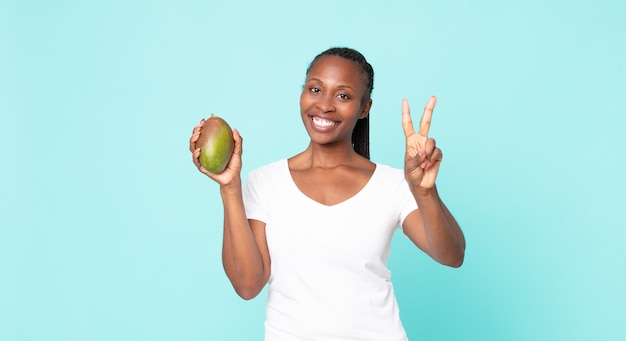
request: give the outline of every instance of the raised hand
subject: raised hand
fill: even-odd
[[[193,161],[199,171],[218,183],[221,186],[225,186],[231,184],[234,180],[239,181],[240,179],[240,174],[242,167],[242,162],[241,158],[242,152],[242,144],[243,140],[239,133],[235,128],[233,131],[233,138],[235,142],[233,153],[229,162],[224,171],[218,174],[212,173],[208,171],[200,164],[199,160],[200,148],[195,147],[200,135],[200,131],[206,119],[202,119],[198,125],[193,130],[190,140],[190,150],[192,154]]]
[[[410,186],[417,186],[421,188],[428,189],[434,187],[437,175],[442,158],[442,153],[440,149],[436,147],[435,140],[428,137],[428,133],[430,126],[432,115],[436,102],[436,97],[432,96],[426,104],[420,123],[419,132],[415,133],[410,113],[410,109],[407,99],[403,99],[402,106],[402,124],[406,140],[405,167],[405,177]]]

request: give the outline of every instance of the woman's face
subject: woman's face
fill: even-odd
[[[310,67],[300,99],[301,116],[306,129],[313,142],[326,145],[348,143],[351,147],[351,140],[352,132],[358,119],[365,117],[369,112],[371,105],[371,99],[363,100],[366,95],[365,75],[356,63],[347,59],[337,56],[328,55],[321,57]]]

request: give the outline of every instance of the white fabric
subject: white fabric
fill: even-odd
[[[399,311],[390,278],[391,274],[386,265],[394,232],[408,214],[418,208],[405,182],[403,171],[379,164],[365,187],[353,197],[339,204],[327,206],[313,200],[302,193],[294,183],[288,168],[287,158],[256,169],[249,174],[244,191],[244,199],[247,217],[266,222],[266,233],[271,259],[271,273],[266,311],[265,341],[302,340],[370,340],[399,341],[407,338],[399,317]]]

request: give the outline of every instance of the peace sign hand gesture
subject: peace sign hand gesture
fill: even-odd
[[[409,105],[407,100],[403,98],[402,109],[402,124],[406,140],[405,169],[405,179],[411,187],[418,187],[424,189],[429,189],[434,187],[436,178],[442,158],[442,153],[440,149],[436,147],[435,140],[428,137],[428,133],[432,117],[432,113],[436,103],[436,97],[432,96],[426,104],[420,123],[419,133],[415,133],[410,113]]]

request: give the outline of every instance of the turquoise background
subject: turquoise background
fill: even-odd
[[[244,137],[244,175],[257,166],[298,153],[309,142],[300,120],[298,102],[306,66],[317,53],[331,46],[350,46],[363,52],[376,71],[371,118],[372,157],[375,161],[401,168],[404,150],[400,111],[401,98],[408,97],[416,118],[430,95],[438,95],[431,133],[445,153],[438,181],[441,194],[465,231],[468,246],[464,267],[455,270],[436,264],[398,234],[394,241],[390,264],[404,323],[411,340],[626,340],[625,205],[624,158],[626,115],[626,1],[312,1],[19,1],[0,1],[0,321],[0,340],[262,340],[266,291],[250,302],[236,296],[221,267],[222,210],[217,185],[199,173],[192,164],[187,142],[194,126],[213,112],[227,119]]]

